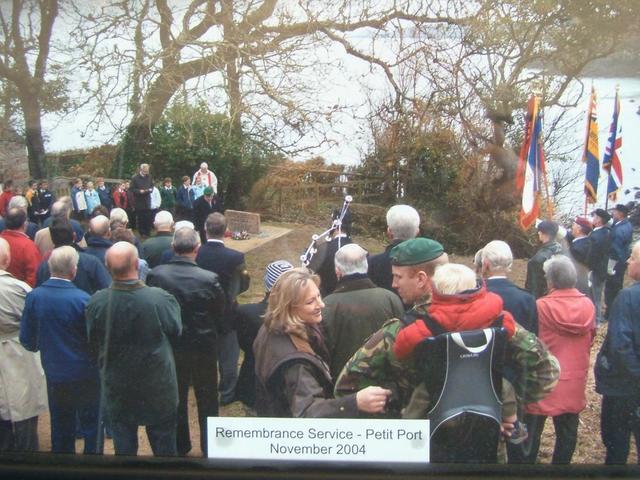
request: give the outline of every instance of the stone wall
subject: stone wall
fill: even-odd
[[[13,179],[14,185],[21,186],[26,186],[29,179],[29,172],[27,152],[24,139],[19,136],[13,129],[4,125],[0,121],[0,183],[4,183],[4,180]]]

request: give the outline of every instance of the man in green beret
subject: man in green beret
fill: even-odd
[[[369,337],[365,343],[349,360],[336,380],[335,391],[336,397],[348,395],[359,390],[359,386],[378,385],[391,389],[393,393],[387,407],[386,418],[401,418],[401,408],[407,405],[414,388],[417,384],[419,375],[410,361],[401,362],[394,356],[393,345],[398,332],[409,322],[421,315],[425,315],[431,299],[431,279],[437,266],[447,263],[448,257],[440,243],[426,238],[414,238],[400,243],[391,250],[390,257],[392,262],[393,288],[397,290],[404,303],[413,306],[402,319],[394,318],[389,320],[377,331]]]
[[[428,401],[428,392],[416,388],[422,380],[422,375],[412,356],[401,361],[395,355],[393,347],[399,331],[417,319],[426,317],[431,303],[431,280],[437,267],[448,262],[448,257],[441,244],[431,239],[417,238],[400,243],[391,251],[393,283],[404,303],[414,306],[400,319],[390,319],[376,332],[363,345],[349,360],[337,378],[334,392],[336,397],[348,395],[370,385],[378,385],[393,391],[385,413],[388,418],[411,418],[414,407]],[[545,397],[557,383],[559,372],[557,361],[533,334],[516,324],[515,332],[508,344],[505,361],[514,371],[515,377],[512,383],[521,401],[533,402]],[[420,397],[412,400],[412,396]]]

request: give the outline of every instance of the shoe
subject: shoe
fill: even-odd
[[[528,437],[527,425],[523,423],[518,420],[514,423],[514,428],[511,432],[511,436],[506,440],[510,443],[516,445],[520,444],[525,441]]]

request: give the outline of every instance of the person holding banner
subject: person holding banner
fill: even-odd
[[[354,393],[335,400],[332,395],[332,382],[328,366],[328,353],[319,327],[322,320],[323,303],[319,291],[319,277],[311,273],[305,268],[296,268],[283,273],[276,282],[271,292],[264,322],[254,343],[257,382],[256,409],[259,416],[282,417],[326,417],[345,418],[358,417],[358,412],[377,413],[384,411],[391,391],[377,386],[370,386]]]

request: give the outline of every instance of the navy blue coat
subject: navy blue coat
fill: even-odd
[[[20,341],[27,350],[41,352],[42,365],[49,383],[60,383],[83,380],[89,378],[97,378],[98,372],[95,362],[89,355],[85,309],[90,296],[70,282],[59,279],[49,279],[27,295],[21,322]]]
[[[392,287],[392,268],[390,256],[390,250],[405,240],[394,240],[391,244],[386,247],[384,252],[368,257],[368,277],[378,286],[395,292]]]
[[[79,252],[79,259],[76,276],[73,282],[77,287],[91,295],[97,291],[109,287],[111,283],[111,277],[103,262],[93,256],[83,252]],[[36,273],[36,286],[40,285],[50,278],[49,266],[47,261],[43,259]]]
[[[225,293],[226,297],[225,321],[223,322],[222,333],[233,329],[234,317],[232,313],[235,308],[236,302],[236,297],[246,289],[243,284],[243,276],[245,268],[245,259],[243,253],[226,247],[221,241],[208,241],[200,247],[196,259],[197,265],[218,275],[221,286]]]
[[[512,314],[517,323],[527,330],[537,335],[538,333],[538,320],[536,302],[534,297],[527,291],[518,287],[512,282],[505,278],[491,278],[486,280],[487,289],[491,292],[495,293],[501,297],[503,301],[503,309]]]
[[[596,391],[601,394],[611,396],[621,396],[640,395],[640,318],[638,314],[640,310],[640,281],[622,290],[616,298],[609,316],[609,324],[607,334],[597,358],[595,366]]]
[[[633,231],[633,229],[630,223],[627,219],[624,219],[614,224],[611,230],[611,243],[609,253],[609,257],[619,263],[625,263],[629,257],[631,252],[631,246]]]
[[[106,238],[91,236],[87,236],[87,248],[85,249],[85,253],[94,256],[104,264],[105,264],[105,259],[106,251],[112,246],[112,242]]]

